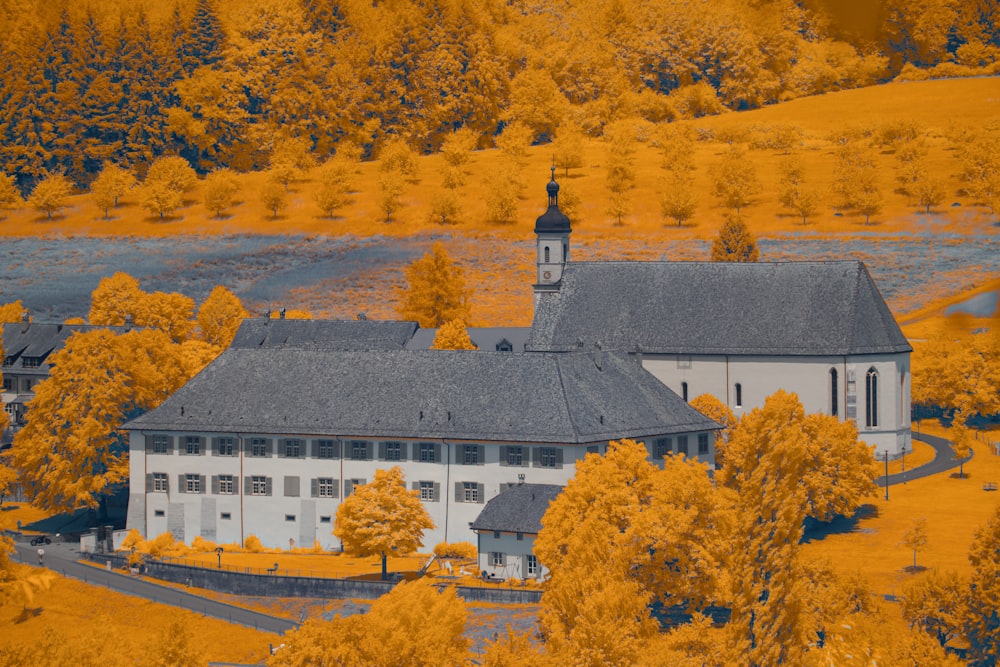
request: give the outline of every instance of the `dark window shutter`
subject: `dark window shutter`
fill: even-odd
[[[500,455],[499,466],[508,466],[509,446],[500,446]]]
[[[374,456],[374,443],[370,441],[365,442],[366,452],[366,460],[373,460]]]
[[[288,441],[286,439],[278,440],[277,454],[278,458],[286,458],[286,451]]]
[[[333,481],[334,481],[332,492],[332,497],[335,498],[339,498],[339,485],[338,487],[339,480],[334,479]]]
[[[344,487],[344,498],[348,497],[352,494],[353,488],[353,480],[346,479],[343,481]]]
[[[198,453],[202,456],[206,455],[206,451],[208,446],[207,439],[201,436],[197,436],[198,446]]]
[[[297,476],[284,476],[284,495],[287,497],[298,497],[300,494],[300,478]]]
[[[477,445],[477,461],[478,465],[485,465],[485,445]]]
[[[169,454],[173,454],[175,450],[175,445],[177,438],[174,436],[166,436],[166,446],[167,444],[166,453]]]
[[[556,455],[555,459],[556,467],[561,468],[563,467],[564,459],[564,451],[562,447],[557,447],[555,451]]]
[[[154,477],[152,473],[148,473],[146,476],[146,490],[145,488],[146,493],[153,491],[154,481]],[[147,440],[149,437],[147,435]]]
[[[400,461],[405,461],[409,459],[407,455],[409,444],[405,442],[399,442],[400,452]]]
[[[272,457],[272,446],[273,440],[268,438],[263,440],[264,444],[265,457]]]
[[[210,439],[213,456],[218,456],[220,449],[220,437],[214,437]]]
[[[272,477],[265,477],[265,496],[271,496],[273,491],[273,481]]]
[[[239,477],[237,476],[233,476],[233,493],[238,495],[240,492],[240,488]]]
[[[532,462],[534,467],[539,467],[541,464],[541,457],[542,447],[533,447],[532,450]]]
[[[411,490],[415,491],[419,491],[420,489],[420,483],[418,482],[411,482]]]
[[[252,490],[252,480],[251,476],[244,476],[244,492],[249,494]]]
[[[186,482],[184,473],[177,476],[178,482],[178,493],[186,493]]]
[[[206,475],[199,475],[199,493],[203,494],[206,493]]]
[[[485,503],[484,494],[484,484],[480,483],[477,486],[477,503]]]
[[[216,495],[219,494],[219,489],[220,485],[219,482],[219,476],[213,475],[211,478],[211,483],[212,487],[211,489],[211,493]]]
[[[434,443],[434,461],[438,463],[442,462],[441,449],[441,443]]]
[[[319,458],[319,447],[318,440],[311,440],[310,443],[310,454],[311,458]]]
[[[145,449],[147,453],[152,452],[153,450],[153,436],[149,435],[145,435]]]
[[[338,440],[334,440],[334,447],[333,451],[335,459],[340,459],[342,456],[341,451],[342,453],[342,441]]]
[[[385,441],[380,441],[378,444],[378,458],[383,461],[386,460],[386,455],[387,445]]]
[[[463,502],[464,498],[463,487],[463,482],[455,482],[455,502]]]
[[[314,477],[311,481],[311,497],[318,497],[319,493],[319,480]]]
[[[440,484],[434,481],[433,486],[433,501],[440,501]]]

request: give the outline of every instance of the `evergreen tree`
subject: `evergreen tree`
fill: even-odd
[[[469,321],[471,309],[469,299],[471,290],[466,288],[464,270],[451,260],[443,244],[435,242],[430,252],[412,263],[406,270],[408,288],[400,292],[398,311],[400,319],[416,321],[421,327],[430,328],[440,327],[451,320]]]
[[[759,261],[759,253],[755,240],[746,225],[738,215],[728,215],[712,245],[711,252],[711,261],[722,262],[754,262]]]
[[[184,42],[185,50],[181,59],[183,69],[188,76],[198,67],[214,65],[222,59],[222,51],[226,42],[226,36],[211,0],[196,0],[194,15],[191,19]]]

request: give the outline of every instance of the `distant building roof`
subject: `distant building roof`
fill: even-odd
[[[497,347],[504,343],[509,344],[509,351],[518,352],[523,352],[530,332],[530,327],[469,327],[467,331],[473,343],[482,351],[500,351]],[[419,328],[406,345],[406,349],[414,350],[429,349],[433,344],[438,329],[432,328]]]
[[[567,263],[559,290],[541,295],[526,349],[566,351],[600,345],[605,349],[680,354],[800,355],[837,355],[905,352],[911,349],[862,261],[833,261],[825,262],[753,263],[655,262],[597,262]]]
[[[507,488],[488,502],[470,527],[475,531],[492,531],[515,532],[537,535],[541,528],[541,520],[552,500],[563,490],[562,486],[541,484],[521,484]]]
[[[5,357],[12,360],[12,364],[6,367],[7,372],[14,371],[48,376],[49,368],[47,358],[53,352],[63,347],[71,335],[101,329],[110,329],[118,332],[125,331],[125,327],[114,327],[83,325],[69,325],[58,323],[15,322],[17,323],[3,323],[3,353]],[[31,365],[25,366],[25,359],[31,359],[34,364],[36,359],[40,362],[38,366]]]
[[[402,349],[417,329],[416,322],[403,322],[364,320],[311,320],[289,319],[251,318],[244,320],[238,330],[230,347],[235,348],[256,348],[305,347],[336,350],[381,350]]]
[[[511,442],[594,443],[625,437],[637,438],[718,428],[628,357],[608,353],[588,354],[504,353],[469,351],[412,351],[350,352],[282,347],[249,349],[230,348],[157,408],[128,423],[124,428],[141,430],[326,435],[341,437],[416,438]]]

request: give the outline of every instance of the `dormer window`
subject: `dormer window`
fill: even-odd
[[[513,346],[510,342],[505,339],[503,339],[496,344],[496,351],[501,352],[513,352]]]
[[[41,366],[41,361],[42,361],[40,357],[30,357],[26,356],[23,357],[22,366],[25,368],[37,368]]]
[[[12,366],[14,362],[15,358],[15,357],[11,355],[9,356],[5,356],[3,362],[3,366],[8,367]]]

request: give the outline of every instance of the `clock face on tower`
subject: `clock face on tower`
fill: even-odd
[[[542,273],[544,279],[550,279],[551,277],[551,272],[549,271],[544,271],[543,274]]]

